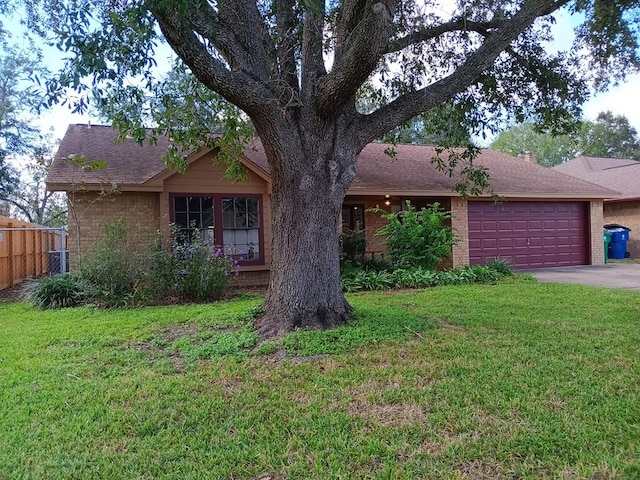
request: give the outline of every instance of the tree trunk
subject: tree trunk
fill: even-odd
[[[278,142],[278,155],[285,155],[287,160],[278,162],[279,168],[272,167],[272,256],[270,286],[264,304],[265,314],[256,324],[262,339],[279,337],[297,328],[328,329],[347,322],[352,311],[342,292],[340,276],[338,220],[346,191],[355,175],[356,150],[347,147],[348,141],[323,136],[306,134],[306,138],[290,138],[283,142]],[[275,152],[263,138],[268,157]]]

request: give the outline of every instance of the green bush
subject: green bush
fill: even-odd
[[[238,260],[225,255],[220,248],[213,250],[211,246],[204,243],[197,231],[191,237],[191,242],[187,243],[183,235],[179,234],[176,229],[172,229],[172,240],[169,249],[157,248],[153,254],[151,266],[149,283],[151,295],[160,299],[167,296],[193,300],[210,300],[220,298],[228,286],[230,275],[238,275]]]
[[[92,294],[92,289],[90,285],[77,275],[68,274],[53,276],[46,276],[38,280],[33,281],[27,284],[24,290],[24,296],[25,300],[40,309],[55,309],[69,307],[80,306],[91,300]]]
[[[438,203],[434,203],[429,207],[417,211],[408,200],[406,204],[407,209],[397,213],[389,213],[379,208],[373,210],[379,212],[388,223],[377,231],[375,235],[386,236],[384,242],[387,248],[387,254],[395,265],[399,267],[419,266],[428,269],[435,269],[441,261],[451,255],[451,249],[455,239],[452,229],[445,222],[452,217],[449,212],[441,211]]]
[[[464,266],[457,268],[443,271],[439,271],[415,267],[400,268],[393,271],[371,271],[353,268],[343,273],[342,278],[342,286],[344,291],[351,292],[362,290],[385,290],[393,288],[426,288],[441,285],[458,285],[476,283],[493,283],[504,276],[502,272],[487,266],[477,265],[473,266]]]
[[[366,235],[365,230],[357,226],[353,229],[344,228],[339,238],[340,246],[341,260],[353,263],[359,263],[363,261],[366,249]]]
[[[120,218],[115,221],[104,225],[104,233],[91,254],[83,257],[80,272],[82,279],[96,287],[96,301],[109,307],[126,305],[135,301],[136,297],[143,289],[146,270],[148,253],[143,251],[143,242],[137,242],[130,234],[124,219]]]
[[[489,261],[486,265],[487,267],[499,273],[504,276],[512,276],[513,273],[509,259],[502,257],[497,257]]]

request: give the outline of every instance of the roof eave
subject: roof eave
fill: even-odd
[[[150,192],[161,193],[162,189],[155,185],[125,184],[110,183],[107,182],[103,183],[82,183],[81,185],[68,183],[46,183],[46,187],[48,191],[57,192],[69,192],[76,191],[77,193],[90,192],[96,192],[103,191],[107,188],[111,187],[115,190],[122,192]]]

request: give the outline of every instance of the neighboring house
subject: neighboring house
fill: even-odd
[[[342,212],[342,227],[360,226],[366,230],[368,255],[375,256],[384,252],[383,239],[374,233],[383,223],[380,215],[367,210],[378,205],[389,211],[399,211],[408,199],[418,208],[434,202],[453,213],[451,223],[458,239],[452,250],[453,266],[482,263],[496,257],[508,258],[515,267],[529,268],[603,263],[602,226],[602,199],[614,196],[615,192],[545,168],[526,160],[489,150],[482,150],[475,163],[489,168],[491,188],[502,200],[494,203],[489,195],[466,199],[451,190],[460,177],[450,177],[436,170],[431,160],[436,154],[432,146],[396,145],[394,159],[386,153],[390,145],[371,143],[359,155],[357,176],[346,196]],[[102,233],[102,225],[122,216],[145,242],[159,231],[167,232],[171,222],[185,228],[193,221],[208,240],[222,245],[229,254],[244,254],[241,269],[245,283],[264,283],[268,277],[271,237],[279,233],[271,231],[270,201],[271,183],[268,164],[260,142],[255,141],[247,147],[242,162],[248,170],[248,179],[240,184],[223,179],[223,167],[212,164],[216,149],[197,152],[189,156],[189,168],[185,174],[166,169],[161,158],[168,145],[167,139],[159,139],[158,145],[141,147],[131,139],[115,144],[116,131],[106,126],[70,125],[46,181],[49,190],[66,191],[71,204],[69,233],[72,265],[77,261],[73,245],[78,245],[81,252],[89,252]],[[85,156],[88,161],[105,160],[106,169],[83,169],[68,159],[75,155]]]
[[[603,224],[619,224],[632,229],[627,244],[627,250],[633,258],[640,258],[640,161],[628,159],[606,158],[579,156],[567,162],[554,167],[555,170],[619,192],[622,195],[604,199],[603,218]]]

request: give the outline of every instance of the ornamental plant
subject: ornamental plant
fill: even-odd
[[[451,214],[440,209],[439,203],[434,203],[430,206],[417,211],[410,201],[406,201],[406,209],[396,213],[389,213],[377,206],[373,211],[381,214],[388,223],[377,231],[376,235],[385,236],[384,242],[387,248],[387,253],[396,267],[422,267],[426,269],[435,269],[441,261],[451,255],[451,249],[455,239],[452,229],[446,222],[451,218]]]
[[[216,248],[204,242],[196,229],[190,236],[181,233],[173,227],[169,249],[158,248],[154,254],[151,269],[151,282],[153,286],[155,295],[161,297],[169,296],[192,300],[211,300],[220,298],[228,286],[230,276],[237,276],[239,271],[239,261],[242,257],[235,259],[225,254],[221,248]]]

